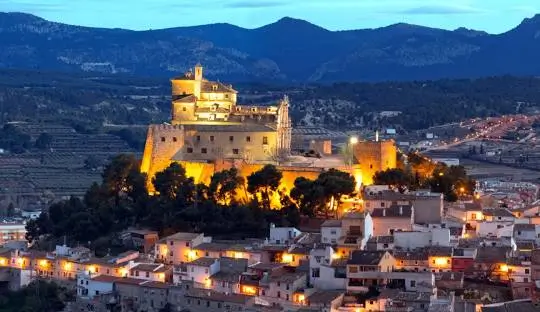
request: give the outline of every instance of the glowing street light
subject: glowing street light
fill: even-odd
[[[352,145],[354,145],[358,143],[358,138],[355,136],[354,136],[350,138],[349,143]]]

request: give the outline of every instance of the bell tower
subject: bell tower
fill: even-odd
[[[198,64],[195,66],[194,80],[198,81],[202,81],[203,77],[203,67],[200,63],[196,63]]]

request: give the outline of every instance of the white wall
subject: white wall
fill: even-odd
[[[321,235],[322,243],[328,244],[332,244],[337,243],[339,239],[341,236],[342,230],[341,232],[341,227],[321,227]]]
[[[270,231],[270,235],[269,242],[272,244],[282,244],[287,245],[292,243],[296,237],[298,237],[301,233],[299,230],[293,227],[275,227],[271,226]]]
[[[365,247],[369,238],[373,236],[373,221],[370,214],[369,213],[365,215],[364,222],[364,237],[362,240],[361,245],[361,249],[365,249]]]
[[[394,243],[395,247],[399,247],[408,250],[412,250],[418,248],[426,247],[431,245],[432,233],[428,232],[394,232]]]
[[[484,221],[477,224],[476,231],[477,236],[482,237],[491,236],[495,236],[499,237],[504,236],[508,237],[509,235],[511,238],[513,231],[513,224],[509,224],[505,222],[488,222]]]

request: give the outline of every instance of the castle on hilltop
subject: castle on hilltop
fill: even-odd
[[[188,71],[184,75],[171,79],[172,87],[172,111],[170,124],[153,125],[149,127],[142,165],[142,170],[151,176],[167,167],[171,161],[194,164],[199,168],[211,163],[232,163],[263,164],[287,158],[291,152],[291,122],[289,118],[289,100],[287,95],[274,106],[243,106],[237,104],[237,92],[232,86],[216,81],[209,81],[203,77],[203,68],[199,63],[192,71]]]
[[[391,142],[372,142],[364,141],[355,143],[353,150],[355,161],[338,154],[332,155],[331,142],[327,140],[311,142],[308,150],[316,150],[318,157],[306,156],[291,151],[292,129],[289,113],[289,100],[286,95],[273,106],[246,106],[237,104],[237,92],[231,85],[205,79],[203,75],[203,67],[198,64],[195,68],[178,77],[171,79],[172,88],[171,119],[169,123],[149,126],[141,167],[141,171],[147,174],[149,191],[153,191],[152,177],[174,162],[180,163],[186,170],[187,175],[194,178],[196,182],[208,184],[212,175],[217,172],[234,167],[239,170],[239,174],[245,177],[260,169],[266,164],[273,164],[278,166],[283,175],[281,189],[285,191],[292,189],[295,179],[299,176],[315,180],[323,170],[334,168],[351,173],[357,181],[358,188],[361,184],[370,184],[374,173],[379,170],[395,167],[395,144]],[[318,146],[325,147],[318,150]]]

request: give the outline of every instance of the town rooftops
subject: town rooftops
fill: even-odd
[[[393,205],[388,208],[374,208],[371,214],[372,218],[409,218],[412,216],[413,208],[411,205]]]
[[[269,281],[272,282],[277,282],[290,283],[296,281],[301,278],[307,276],[306,272],[301,272],[284,267],[284,268],[279,269],[272,271],[269,277]]]
[[[378,265],[386,253],[387,252],[381,251],[370,251],[356,250],[353,251],[349,260],[347,263],[349,265],[366,265],[373,266]]]
[[[507,209],[495,208],[491,208],[493,209],[484,209],[482,212],[484,216],[501,217],[510,217],[514,218],[514,215]]]
[[[444,272],[440,273],[437,273],[435,274],[436,280],[445,281],[459,281],[463,280],[464,276],[464,273],[462,272]]]
[[[360,212],[352,211],[354,212],[349,212],[343,215],[342,219],[363,219],[365,218],[365,214]]]
[[[182,241],[190,241],[200,236],[202,234],[198,233],[194,233],[180,232],[167,237],[166,238],[167,240]]]
[[[259,262],[248,267],[251,269],[256,270],[267,271],[271,271],[280,268],[284,267],[284,264],[280,263],[265,263]]]
[[[482,211],[482,205],[478,202],[474,202],[472,203],[465,203],[464,205],[465,211]]]
[[[536,231],[536,225],[534,224],[527,224],[518,223],[514,224],[514,232],[519,231]]]
[[[383,235],[381,236],[373,236],[367,241],[370,243],[375,243],[390,244],[394,243],[394,237],[390,235]]]
[[[165,289],[169,287],[168,283],[157,282],[141,279],[122,277],[118,277],[103,275],[99,275],[91,279],[93,281],[107,283],[111,283],[129,285],[139,286],[144,287],[159,288],[163,288]]]
[[[431,297],[431,293],[421,292],[400,292],[393,298],[392,299],[396,301],[411,302],[429,302]]]
[[[476,262],[491,263],[503,262],[506,261],[508,253],[511,251],[511,247],[503,246],[505,247],[495,247],[489,246],[491,247],[479,247],[477,250]]]
[[[337,220],[331,219],[332,220],[327,220],[320,226],[323,227],[341,227],[342,223],[341,220]]]
[[[343,296],[345,292],[339,291],[316,291],[307,298],[307,302],[308,301],[310,305],[322,305],[326,306],[328,305],[341,296]]]
[[[217,261],[219,260],[216,258],[204,257],[200,257],[202,258],[199,258],[190,262],[186,263],[186,265],[191,265],[203,267],[209,267]]]
[[[236,294],[225,294],[217,292],[210,290],[206,290],[191,288],[185,294],[186,297],[191,298],[202,299],[211,301],[215,301],[227,303],[243,304],[247,304],[252,298],[252,297],[244,295]]]
[[[168,270],[167,267],[161,264],[139,264],[130,269],[133,270],[147,272],[161,273],[166,271]]]
[[[426,251],[422,250],[417,250],[413,251],[395,251],[393,255],[396,260],[413,261],[427,261],[428,259],[428,255]]]
[[[429,248],[428,247],[428,252],[429,256],[442,257],[448,257],[452,256],[452,247],[438,246],[434,246]]]
[[[531,299],[526,299],[522,300],[518,300],[500,303],[484,305],[481,309],[482,312],[539,312],[540,308],[531,301]]]

